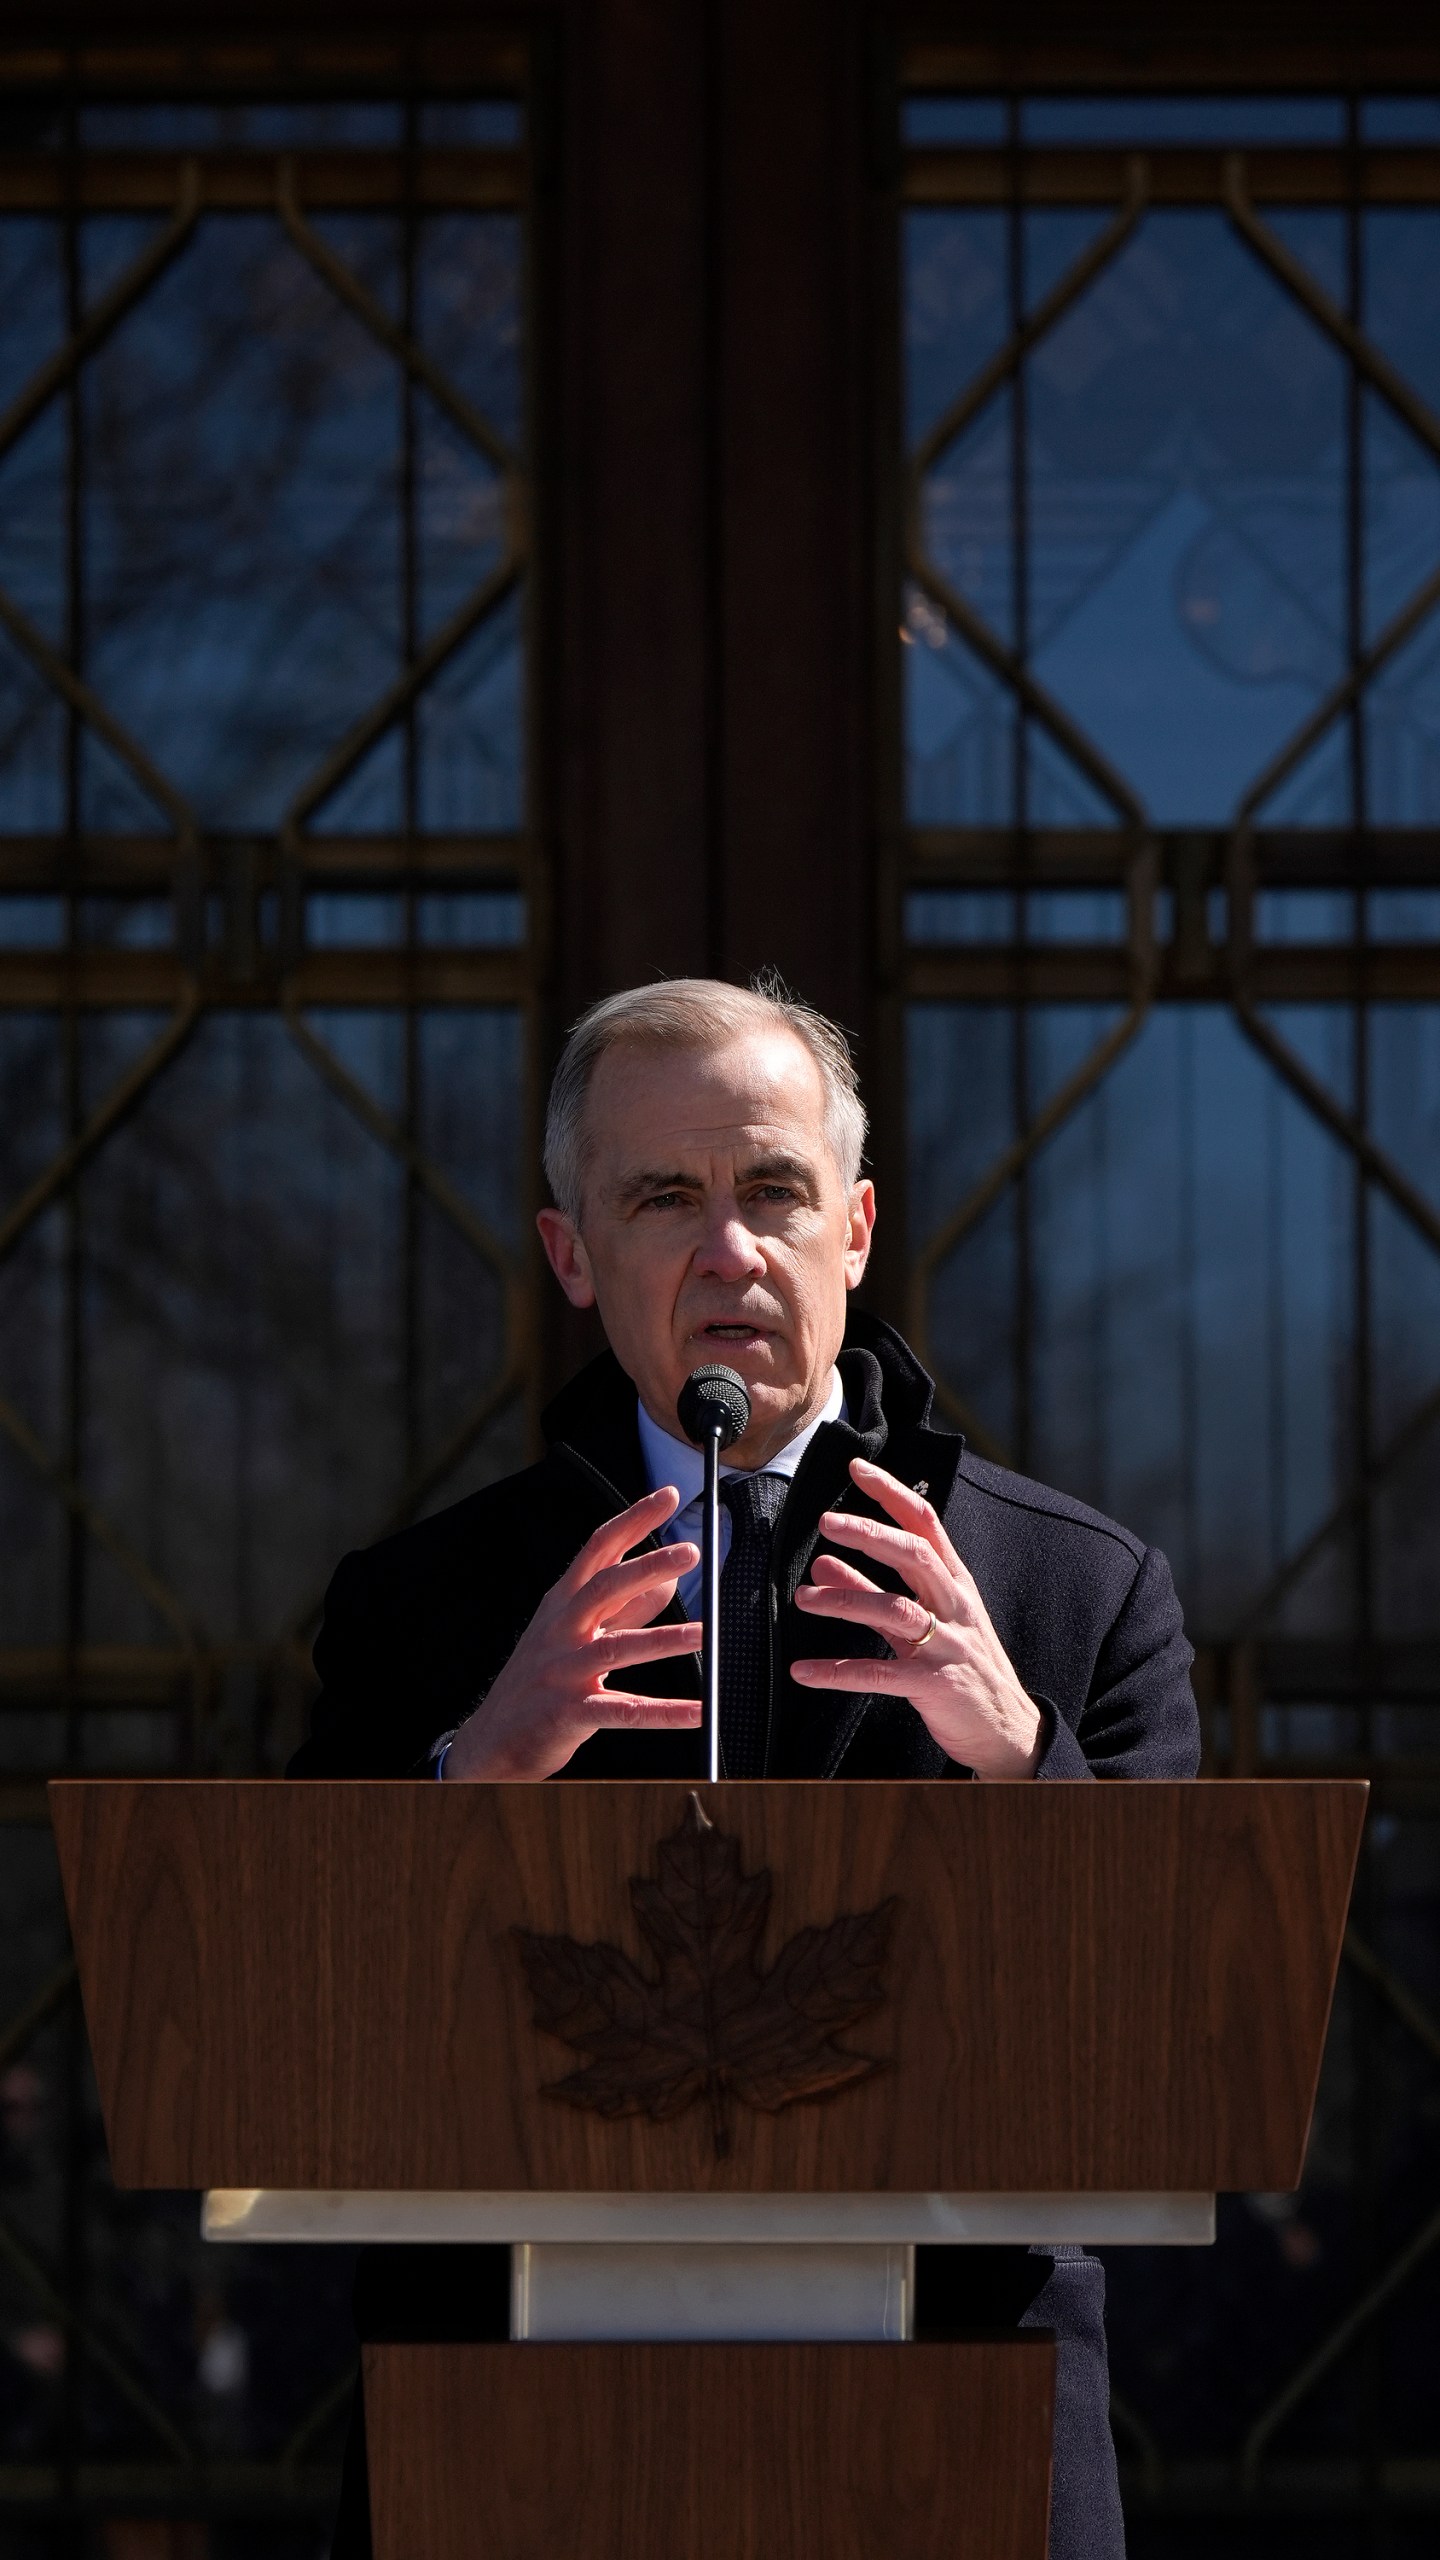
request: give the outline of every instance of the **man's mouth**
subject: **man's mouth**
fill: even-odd
[[[733,1345],[770,1339],[770,1328],[745,1320],[714,1320],[699,1328],[701,1337],[711,1341]]]

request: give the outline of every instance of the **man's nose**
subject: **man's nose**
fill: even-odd
[[[756,1238],[737,1207],[732,1204],[724,1209],[717,1206],[707,1221],[704,1235],[697,1249],[694,1268],[703,1275],[731,1281],[741,1281],[762,1275],[767,1265]]]

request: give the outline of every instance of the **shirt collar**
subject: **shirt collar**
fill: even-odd
[[[698,1448],[661,1430],[637,1398],[637,1417],[642,1453],[651,1490],[665,1484],[676,1486],[682,1510],[702,1493],[704,1481],[704,1455]],[[793,1478],[810,1443],[822,1425],[843,1417],[845,1398],[838,1370],[832,1370],[829,1394],[821,1411],[758,1472]],[[748,1471],[728,1467],[722,1459],[721,1475],[732,1475]]]

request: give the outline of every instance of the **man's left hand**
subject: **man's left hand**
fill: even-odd
[[[912,1596],[884,1591],[839,1556],[817,1555],[810,1580],[796,1591],[796,1604],[814,1616],[858,1622],[886,1638],[896,1658],[840,1657],[801,1659],[792,1666],[792,1677],[805,1687],[905,1697],[947,1756],[988,1780],[1033,1777],[1044,1741],[1041,1712],[1025,1692],[993,1627],[974,1579],[956,1552],[933,1505],[882,1469],[857,1457],[849,1470],[858,1488],[881,1507],[894,1525],[839,1511],[826,1512],[819,1523],[823,1536],[897,1572]]]

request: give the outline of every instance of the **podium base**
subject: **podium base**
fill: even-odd
[[[906,2245],[669,2243],[656,2241],[633,2244],[525,2243],[512,2247],[511,2336],[517,2340],[838,2340],[901,2341],[913,2338],[914,2248]]]
[[[1045,2560],[1056,2349],[1035,2332],[1001,2341],[915,2345],[902,2357],[877,2344],[571,2344],[368,2347],[363,2355],[374,2560],[556,2560],[732,2560],[758,2552],[773,2560]]]

